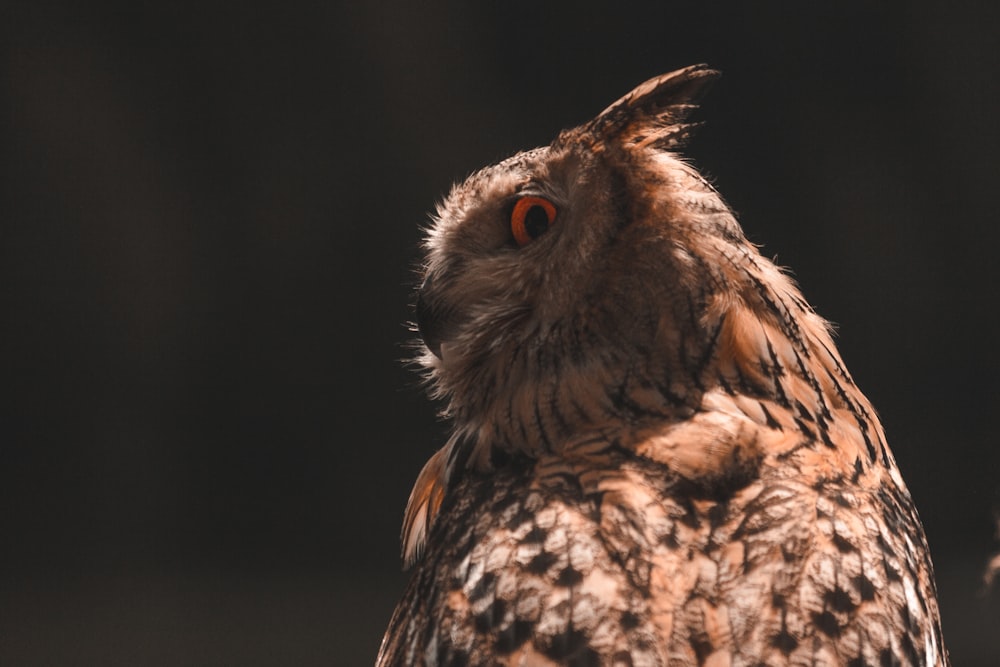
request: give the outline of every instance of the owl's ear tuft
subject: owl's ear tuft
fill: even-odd
[[[631,146],[651,146],[664,150],[670,150],[682,146],[700,124],[683,122],[696,107],[698,102],[721,73],[703,64],[698,64],[655,77],[643,83],[607,108],[585,127],[588,132],[605,141],[616,141]]]

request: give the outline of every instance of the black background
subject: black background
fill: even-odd
[[[743,3],[706,7],[685,3],[503,3],[130,4],[117,9],[34,3],[0,7],[0,278],[3,398],[0,419],[0,664],[11,665],[369,665],[405,578],[398,561],[397,531],[411,482],[447,432],[402,360],[420,226],[452,181],[513,151],[548,142],[559,129],[585,120],[649,76],[703,60],[725,71],[699,116],[708,122],[688,152],[738,211],[749,236],[793,270],[814,307],[839,325],[841,349],[856,378],[880,410],[902,470],[923,515],[937,566],[946,634],[956,666],[1000,663],[1000,595],[983,590],[982,569],[994,548],[994,511],[1000,504],[1000,449],[997,445],[998,305],[999,4],[923,3]]]

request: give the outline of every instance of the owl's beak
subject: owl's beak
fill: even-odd
[[[415,307],[418,330],[427,348],[438,358],[442,359],[441,349],[442,339],[442,319],[439,312],[430,306],[427,295],[431,284],[431,278],[427,277],[419,289]]]

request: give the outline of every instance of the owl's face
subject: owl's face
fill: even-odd
[[[439,209],[437,221],[429,233],[426,275],[418,299],[418,317],[424,342],[437,359],[428,359],[433,369],[446,377],[463,366],[489,364],[500,348],[540,348],[554,327],[584,303],[590,284],[604,283],[611,247],[631,213],[622,209],[626,185],[604,159],[581,146],[547,147],[519,154],[499,164],[484,169],[456,187]]]
[[[747,244],[726,205],[698,173],[672,153],[689,128],[681,122],[714,72],[698,66],[650,81],[585,125],[562,133],[551,145],[520,154],[482,170],[454,188],[442,205],[426,239],[427,257],[417,303],[418,324],[426,347],[420,357],[461,436],[478,444],[481,459],[498,449],[530,453],[559,449],[566,440],[607,423],[653,414],[689,413],[699,401],[684,375],[711,343],[709,313],[725,295],[704,287],[725,284],[705,253],[739,255]]]

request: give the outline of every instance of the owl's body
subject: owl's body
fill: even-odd
[[[714,72],[699,65],[651,80],[583,126],[562,133],[551,146],[526,152],[480,172],[452,191],[431,230],[417,316],[427,349],[421,358],[455,426],[451,440],[428,463],[413,489],[404,527],[404,553],[417,567],[383,641],[379,665],[946,665],[930,560],[922,529],[873,409],[851,379],[823,322],[788,278],[749,243],[723,200],[696,171],[673,154],[688,132],[683,120]]]

